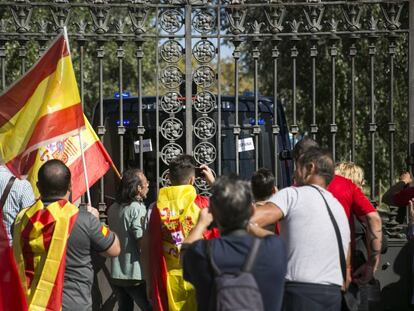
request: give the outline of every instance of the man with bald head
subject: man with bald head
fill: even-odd
[[[14,227],[14,241],[13,248],[19,271],[20,278],[25,291],[29,309],[44,310],[92,310],[91,291],[93,276],[91,254],[93,250],[107,256],[113,257],[119,255],[120,247],[117,236],[105,226],[101,224],[97,215],[83,209],[79,209],[68,201],[71,189],[71,173],[64,163],[58,160],[50,160],[41,167],[38,173],[38,187],[41,197],[34,205],[21,211],[17,217]]]

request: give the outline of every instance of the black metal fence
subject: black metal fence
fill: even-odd
[[[251,136],[255,151],[249,151],[254,169],[262,165],[262,153],[278,155],[280,146],[281,127],[277,105],[271,104],[273,116],[268,130],[261,125],[262,94],[271,98],[273,103],[281,103],[287,115],[288,128],[293,140],[306,133],[330,146],[336,160],[350,159],[364,165],[368,177],[372,202],[379,199],[379,175],[382,183],[391,184],[403,167],[409,144],[414,141],[414,132],[412,118],[413,97],[411,93],[414,80],[409,46],[413,41],[413,4],[408,1],[261,1],[229,0],[225,1],[189,0],[148,1],[144,0],[118,1],[79,1],[57,0],[53,1],[3,0],[0,4],[0,46],[1,88],[6,88],[16,76],[24,72],[63,26],[67,26],[77,72],[82,101],[89,113],[96,111],[99,122],[97,133],[107,143],[111,136],[117,136],[110,148],[121,171],[125,169],[132,154],[141,168],[146,168],[146,150],[138,147],[137,154],[125,139],[131,131],[141,147],[149,135],[142,116],[150,107],[142,103],[145,96],[154,96],[155,138],[152,142],[156,189],[163,184],[167,163],[179,153],[193,153],[198,162],[213,165],[219,176],[223,170],[223,139],[231,135],[235,173],[239,173],[243,156],[238,142]],[[108,133],[108,117],[105,113],[104,99],[128,91],[136,98],[136,124],[125,118],[125,96],[119,96],[116,133]],[[240,110],[241,82],[250,81],[252,118],[243,117]],[[226,105],[222,100],[223,95],[234,95],[234,118],[226,126],[222,118]],[[282,168],[278,156],[273,156],[271,166],[278,177]],[[103,179],[100,185],[100,209],[105,210],[105,188]],[[269,131],[273,139],[265,142],[260,138],[264,131]],[[230,90],[233,94],[222,94]]]

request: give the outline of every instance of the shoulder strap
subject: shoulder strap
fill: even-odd
[[[6,186],[0,199],[0,211],[2,211],[5,203],[9,194],[13,184],[16,178],[15,176],[11,176]]]
[[[251,248],[247,258],[243,266],[242,271],[245,272],[250,272],[255,262],[258,252],[260,245],[262,240],[259,238],[254,238],[254,240]]]
[[[220,270],[216,264],[213,258],[212,253],[212,240],[206,240],[205,243],[207,257],[215,275],[218,276],[222,274]]]
[[[346,260],[344,252],[343,247],[342,241],[340,233],[339,228],[335,219],[324,196],[320,190],[315,186],[313,185],[308,185],[311,187],[315,189],[319,192],[322,197],[324,201],[330,218],[334,228],[336,236],[339,249],[340,260],[342,275],[345,282],[346,280]]]

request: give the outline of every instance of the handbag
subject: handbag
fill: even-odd
[[[346,282],[346,259],[343,248],[342,240],[340,234],[339,228],[335,219],[323,194],[317,187],[313,185],[308,185],[317,190],[322,197],[324,201],[331,221],[333,225],[338,245],[339,250],[341,270],[344,282]],[[349,287],[346,291],[342,292],[342,311],[357,311],[359,302],[358,295],[358,288],[357,284],[351,283]]]

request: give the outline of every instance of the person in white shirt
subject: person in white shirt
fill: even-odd
[[[296,164],[295,178],[296,186],[283,189],[272,196],[267,202],[273,206],[272,213],[267,209],[262,213],[259,207],[251,221],[252,225],[280,221],[280,236],[286,242],[288,261],[284,300],[284,309],[295,311],[341,310],[341,287],[345,285],[340,260],[339,246],[334,227],[327,209],[327,204],[336,222],[341,238],[343,251],[349,264],[349,254],[350,230],[346,215],[341,205],[326,188],[334,175],[334,163],[329,153],[319,148],[312,148],[300,157]]]

